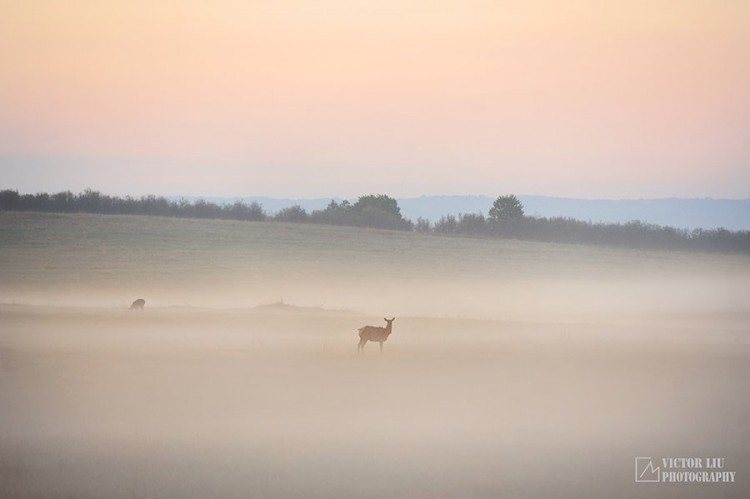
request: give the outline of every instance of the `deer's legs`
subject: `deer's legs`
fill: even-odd
[[[379,342],[380,349],[380,353],[382,354],[383,348],[383,342],[381,342],[383,341]]]
[[[364,349],[364,348],[367,341],[368,340],[362,339],[361,338],[358,344],[358,352],[362,352]]]

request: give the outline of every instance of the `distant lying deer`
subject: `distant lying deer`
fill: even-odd
[[[136,299],[132,304],[131,303],[130,310],[138,310],[143,311],[145,305],[145,301],[146,300],[138,298],[140,299]]]
[[[392,331],[392,323],[395,319],[395,317],[391,319],[383,319],[387,322],[387,327],[365,326],[358,329],[360,340],[358,346],[358,352],[363,352],[365,345],[368,341],[378,342],[380,346],[380,351],[382,354],[383,342],[385,342]]]

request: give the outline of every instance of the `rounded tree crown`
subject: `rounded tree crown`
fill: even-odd
[[[503,221],[515,218],[519,218],[524,216],[524,210],[522,204],[515,195],[508,195],[504,196],[498,196],[489,212],[489,219],[493,221]]]

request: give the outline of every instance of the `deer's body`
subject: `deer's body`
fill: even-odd
[[[360,340],[358,346],[358,352],[363,351],[366,343],[369,341],[378,342],[380,346],[380,351],[382,354],[383,344],[392,332],[392,323],[395,319],[395,317],[391,319],[383,319],[387,322],[387,327],[365,326],[358,329]]]
[[[130,310],[143,310],[145,305],[145,300],[143,299],[137,299],[130,305]]]

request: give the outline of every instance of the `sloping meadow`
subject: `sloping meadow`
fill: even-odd
[[[749,376],[748,258],[690,253],[644,252],[495,240],[464,239],[362,229],[145,217],[0,213],[0,497],[448,497],[748,497],[750,410],[745,391]],[[723,457],[726,470],[736,472],[737,482],[721,484],[635,484],[634,457]],[[357,328],[397,317],[381,355],[373,343],[357,354]],[[128,309],[135,298],[146,299],[144,311]]]
[[[579,314],[708,311],[742,312],[750,286],[750,256],[672,252],[620,250],[597,247],[500,240],[469,239],[354,228],[296,224],[173,219],[156,217],[34,214],[0,212],[0,270],[3,276],[0,302],[126,308],[134,298],[146,298],[147,306],[248,307],[280,301],[306,306],[356,310],[367,313],[453,317],[513,318]]]

